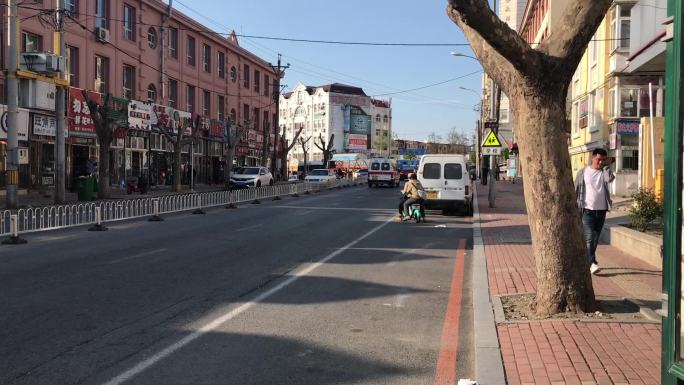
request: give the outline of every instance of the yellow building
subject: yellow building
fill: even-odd
[[[610,187],[612,195],[627,196],[636,191],[640,184],[639,172],[641,160],[640,150],[642,143],[642,122],[653,114],[656,118],[663,115],[664,72],[656,70],[631,70],[630,63],[648,42],[641,41],[641,35],[650,36],[643,29],[651,26],[644,12],[652,12],[652,7],[647,7],[639,2],[615,1],[591,41],[577,69],[569,90],[571,130],[569,149],[574,173],[589,163],[591,151],[596,148],[605,148],[608,152],[616,178]]]

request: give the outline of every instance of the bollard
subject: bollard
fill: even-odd
[[[202,215],[206,214],[207,213],[203,210],[202,203],[201,195],[197,195],[197,208],[191,213],[195,215],[199,214]]]
[[[109,229],[103,225],[102,226],[101,215],[101,208],[99,207],[95,207],[95,222],[96,222],[93,226],[88,229],[88,231],[106,231]]]
[[[2,244],[14,245],[19,244],[24,244],[28,242],[24,239],[19,237],[18,232],[18,215],[15,214],[10,216],[10,228],[12,235],[8,238],[2,241]]]
[[[150,221],[157,222],[165,220],[159,216],[159,199],[157,198],[153,200],[153,216],[148,220]]]

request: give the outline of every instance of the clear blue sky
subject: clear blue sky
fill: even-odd
[[[311,1],[297,0],[283,1],[255,0],[249,1],[173,0],[174,7],[218,32],[227,32],[233,28],[237,34],[334,41],[400,43],[468,43],[463,34],[445,14],[446,1],[384,0]],[[413,89],[444,81],[481,70],[479,63],[473,59],[450,56],[451,50],[473,55],[469,46],[405,47],[368,46],[304,43],[238,37],[240,45],[264,59],[273,63],[277,62],[277,53],[283,54],[283,62],[291,64],[282,83],[291,89],[300,82],[307,85],[319,85],[336,82],[360,86],[370,96]],[[453,126],[462,132],[472,134],[479,114],[472,109],[480,101],[476,93],[459,89],[459,85],[480,92],[481,72],[464,78],[416,91],[378,97],[387,99],[392,96],[393,128],[400,138],[424,140],[432,131],[445,137]]]

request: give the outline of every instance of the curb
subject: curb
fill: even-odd
[[[490,297],[486,258],[481,231],[479,208],[476,188],[474,188],[473,201],[473,259],[473,302],[475,357],[475,373],[478,385],[498,385],[506,383],[504,369],[495,321],[492,301]]]

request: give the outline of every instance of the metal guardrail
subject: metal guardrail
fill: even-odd
[[[366,183],[366,178],[359,178],[352,180],[345,179],[319,183],[304,182],[261,187],[238,190],[230,190],[196,193],[185,193],[153,197],[122,200],[113,200],[41,207],[0,211],[0,236],[6,235],[27,233],[87,225],[96,223],[96,207],[100,210],[101,222],[111,222],[144,217],[160,214],[180,212],[224,205],[243,203],[289,195],[320,191],[333,188],[357,185]],[[12,216],[16,216],[16,229],[12,229],[11,220]],[[155,213],[155,200],[159,209]]]

